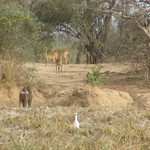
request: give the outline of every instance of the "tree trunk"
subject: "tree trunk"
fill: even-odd
[[[90,53],[87,52],[86,55],[86,64],[90,64],[91,63],[90,59],[91,61],[91,57]]]
[[[150,41],[148,44],[148,51],[147,58],[147,62],[146,67],[147,65],[146,78],[148,80],[150,80]]]
[[[94,46],[94,44],[90,44],[92,45],[85,45],[85,47],[87,50],[88,54],[87,55],[89,56],[86,56],[86,62],[94,64],[96,64],[104,61],[102,53],[102,49],[101,51],[97,50]]]
[[[0,59],[3,60],[4,58],[3,43],[3,38],[0,38]]]
[[[79,64],[81,63],[81,51],[79,50],[76,56],[76,62],[74,63]]]
[[[35,62],[38,63],[39,63],[39,59],[40,60],[38,52],[35,50],[34,50]]]

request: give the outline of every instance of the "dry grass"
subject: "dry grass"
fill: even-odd
[[[27,66],[22,63],[20,63],[13,61],[7,61],[3,62],[0,62],[0,83],[6,84],[11,83],[15,83],[19,85],[23,85],[25,83],[29,83],[30,85],[33,84],[33,85],[37,83],[38,81],[36,77],[36,70],[34,66],[30,67],[25,67]]]
[[[0,149],[5,150],[132,150],[146,150],[150,149],[150,109],[144,110],[134,107],[124,110],[113,110],[108,108],[96,107],[81,108],[79,107],[37,107],[33,105],[34,108],[30,109],[8,108],[0,108]],[[64,91],[65,86],[69,85],[68,89],[71,90],[70,84],[76,84],[78,80],[80,84],[84,82],[81,77],[84,77],[87,70],[86,70],[80,74],[78,73],[86,66],[82,66],[77,72],[75,67],[67,65],[68,69],[64,70],[64,74],[57,77],[50,64],[50,68],[45,68],[45,65],[40,65],[38,72],[41,80],[53,86],[56,85],[64,85],[57,88],[60,93],[63,88],[62,94],[60,97],[66,98],[65,96],[63,97]],[[76,129],[73,126],[74,114],[76,111],[79,115],[78,118],[82,128]],[[51,96],[49,99],[51,100]]]
[[[50,108],[45,107],[41,108],[35,108],[31,110],[22,110],[14,108],[1,108],[0,114],[1,118],[0,125],[0,149],[11,150],[13,149],[18,150],[55,150],[53,149],[62,150],[126,150],[135,150],[139,149],[144,150],[148,150],[150,147],[150,126],[150,119],[144,116],[150,116],[150,111],[141,110],[137,109],[133,110],[127,110],[121,111],[117,110],[109,110],[97,108],[74,108],[56,107]],[[79,115],[78,118],[81,124],[81,129],[75,129],[72,124],[74,119],[74,112],[78,111]]]

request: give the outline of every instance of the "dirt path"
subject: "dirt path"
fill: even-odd
[[[49,66],[45,66],[45,64],[34,64],[35,69],[36,67],[37,73],[37,77],[42,83],[52,85],[69,86],[81,84],[84,84],[86,79],[86,74],[92,70],[92,68],[96,65],[76,64],[71,64],[63,65],[63,72],[56,74],[56,72],[55,65],[49,64],[47,65]],[[102,67],[101,72],[103,73],[109,71],[109,72],[113,72],[120,73],[126,71],[129,67],[129,65],[112,64],[112,63],[110,64],[105,64],[101,65]]]
[[[63,72],[56,74],[55,67],[55,65],[48,64],[50,65],[46,66],[43,64],[38,64],[36,65],[38,72],[38,78],[44,83],[51,85],[67,85],[69,86],[79,84],[83,84],[85,79],[86,74],[92,67],[92,65],[88,67],[85,66],[87,65],[70,65],[72,64],[67,65],[63,65]]]
[[[71,86],[72,85],[83,84],[85,83],[86,75],[89,71],[90,72],[95,65],[77,64],[71,64],[63,65],[63,72],[61,73],[56,74],[55,69],[55,65],[48,64],[48,66],[46,66],[43,64],[36,64],[33,66],[35,66],[38,72],[38,78],[44,83],[52,85],[67,85]],[[107,72],[107,71],[111,72],[120,73],[126,72],[129,67],[129,65],[127,64],[114,64],[110,63],[112,64],[104,64],[100,66],[102,66],[101,73]]]
[[[63,65],[63,72],[61,73],[56,74],[55,69],[55,65],[49,64],[47,65],[49,66],[45,66],[45,64],[35,64],[35,68],[36,68],[38,73],[37,76],[40,80],[42,83],[53,86],[57,86],[59,90],[66,90],[64,89],[70,90],[76,85],[81,85],[85,84],[86,78],[86,74],[92,70],[92,68],[96,65],[86,64],[71,64]],[[137,93],[141,93],[150,92],[150,90],[141,86],[143,81],[141,81],[138,79],[137,78],[133,78],[129,80],[125,77],[124,73],[129,72],[127,71],[131,68],[130,66],[132,65],[125,63],[127,64],[115,63],[105,63],[100,65],[101,67],[101,72],[102,74],[104,73],[106,75],[102,75],[102,80],[102,86],[105,87],[121,91],[123,91],[127,92],[134,98]],[[108,71],[111,75],[107,75]]]

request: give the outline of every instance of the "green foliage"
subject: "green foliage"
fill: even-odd
[[[8,11],[1,16],[0,17],[0,32],[5,31],[10,31],[11,29],[12,28],[21,24],[22,22],[23,24],[23,21],[28,19],[26,15],[22,12],[17,10],[10,10],[12,11]]]
[[[73,11],[71,7],[70,6],[70,2],[71,4],[72,0],[62,0],[64,1],[60,0],[48,0],[44,1],[38,2],[34,5],[33,9],[34,13],[38,16],[39,20],[45,23],[49,23],[53,25],[59,25],[65,22],[65,23],[69,23],[72,17]]]
[[[7,49],[7,51],[12,59],[16,61],[27,61],[32,59],[33,61],[34,55],[34,51],[38,50],[35,48],[34,50],[34,45],[37,45],[37,40],[39,39],[41,32],[41,27],[42,25],[39,21],[38,23],[36,17],[29,11],[31,10],[27,8],[26,2],[21,2],[19,3],[15,1],[7,2],[4,0],[1,4],[0,8],[3,8],[0,14],[0,51],[4,56],[6,52],[5,49]]]
[[[125,74],[124,78],[128,80],[134,77],[136,73],[135,70],[131,69],[129,70],[125,73]]]
[[[99,66],[97,66],[93,68],[92,71],[93,72],[88,72],[87,75],[87,82],[94,86],[99,85],[100,85],[101,81],[100,82],[100,77],[101,73],[100,75],[100,70]]]
[[[11,23],[8,19],[8,18],[4,16],[5,17],[1,17],[0,20],[0,31],[1,33],[4,29],[4,32],[6,29],[6,31],[11,28]]]

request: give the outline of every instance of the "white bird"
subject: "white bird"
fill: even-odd
[[[78,119],[77,120],[77,115],[78,113],[76,111],[75,116],[74,124],[73,124],[75,128],[79,128],[80,125]]]

